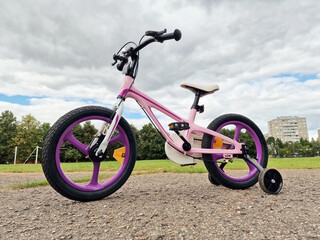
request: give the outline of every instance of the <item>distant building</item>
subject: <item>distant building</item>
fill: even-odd
[[[318,131],[318,139],[317,139],[320,143],[320,128]]]
[[[269,137],[274,137],[275,139],[279,138],[283,142],[295,142],[300,140],[300,138],[307,139],[308,141],[308,131],[307,126],[306,119],[307,118],[287,116],[289,117],[279,117],[268,122],[269,133],[268,134]]]

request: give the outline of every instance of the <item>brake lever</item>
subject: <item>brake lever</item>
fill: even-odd
[[[113,55],[113,60],[116,62],[112,63],[112,66],[114,66],[117,62],[119,60],[123,62],[125,62],[123,61],[127,62],[127,58],[122,56],[120,56],[116,54]]]
[[[116,54],[114,54],[113,57],[114,62],[111,64],[113,66],[117,63],[118,59]]]
[[[167,30],[165,29],[161,31],[146,31],[145,35],[147,36],[156,37],[161,35],[167,32]]]

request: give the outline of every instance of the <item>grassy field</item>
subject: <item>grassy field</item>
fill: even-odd
[[[137,161],[134,170],[134,174],[147,174],[168,172],[175,173],[203,173],[207,172],[203,163],[200,163],[194,166],[189,166],[183,167],[168,160],[145,160],[143,161]],[[315,157],[311,158],[285,158],[281,159],[277,158],[270,158],[268,164],[268,168],[285,169],[320,169],[320,157]],[[19,164],[15,165],[0,165],[0,173],[41,173],[42,171],[41,164]],[[84,172],[92,170],[92,162],[87,162],[85,163],[63,163],[63,167],[64,171],[71,172]],[[113,169],[118,167],[116,162],[104,162],[101,166],[101,171],[112,171]],[[233,169],[237,170],[243,168],[235,162],[230,165]]]

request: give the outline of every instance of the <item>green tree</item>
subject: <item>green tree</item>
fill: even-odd
[[[76,125],[73,131],[74,136],[81,142],[86,145],[90,144],[92,140],[97,133],[97,129],[95,127],[91,122],[92,121],[86,121],[86,122],[82,124]]]
[[[41,137],[41,141],[39,138],[39,146],[41,146],[42,148],[44,140],[47,134],[50,129],[50,123],[42,123],[39,128],[40,134],[42,138]]]
[[[82,143],[88,145],[89,145],[94,138],[97,132],[97,130],[94,125],[89,121],[84,122],[84,123],[76,125],[73,129],[73,133],[74,137]],[[64,144],[63,142],[61,154],[60,156],[62,161],[71,162],[75,162],[88,161],[88,160],[85,155],[84,155],[77,149],[69,143],[65,142]]]
[[[62,159],[66,162],[74,162],[83,161],[85,160],[83,154],[79,152],[76,148],[72,147],[69,146],[67,150],[63,153],[64,155],[64,159]]]
[[[317,140],[316,142],[312,137],[311,143],[310,141],[311,147],[311,152],[312,156],[319,156],[320,144]]]
[[[130,124],[131,129],[133,132],[135,136],[137,145],[139,144],[139,131],[134,125]]]
[[[12,112],[7,110],[3,112],[2,113],[0,117],[0,164],[3,164],[8,162],[12,162],[14,157],[14,144],[13,139],[15,136],[17,132],[17,122],[16,118]]]
[[[162,137],[152,125],[151,123],[144,125],[140,131],[139,132],[139,136],[138,155],[140,159],[162,159],[166,158],[164,147],[165,141]]]
[[[282,143],[281,139],[277,138],[275,141],[274,150],[275,148],[275,156],[280,157],[284,155],[284,151],[282,150],[284,147],[283,143]]]
[[[268,137],[266,141],[268,148],[269,156],[273,156],[276,155],[276,147],[275,138],[273,137]]]
[[[280,140],[282,139],[277,138],[275,144],[276,142],[276,146],[280,148],[283,148],[284,146],[282,141]]]
[[[36,147],[36,146],[40,146],[43,142],[43,134],[44,129],[47,129],[47,124],[42,126],[40,122],[34,117],[30,114],[29,114],[25,116],[24,116],[17,126],[17,133],[15,137],[13,139],[14,143],[18,148],[18,157],[17,162],[24,162]]]

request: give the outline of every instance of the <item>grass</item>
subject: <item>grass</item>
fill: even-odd
[[[167,172],[178,173],[202,173],[207,172],[203,163],[199,163],[196,165],[183,167],[168,160],[145,160],[143,161],[137,161],[134,170],[135,174],[142,174],[163,173]],[[287,169],[320,169],[320,157],[312,157],[308,158],[270,158],[268,162],[268,168]],[[15,165],[10,164],[6,165],[0,165],[0,173],[42,173],[42,169],[41,164],[19,164]],[[64,171],[69,172],[86,172],[92,170],[92,162],[82,162],[80,163],[64,163],[62,164]],[[103,162],[101,165],[101,171],[113,171],[119,168],[118,162]],[[233,169],[241,169],[243,164],[238,164],[236,161],[230,165]]]
[[[41,164],[15,164],[17,165],[9,164],[4,164],[6,165],[1,164],[0,167],[0,173],[41,173],[42,171],[42,169]]]
[[[207,171],[203,163],[196,164],[198,165],[182,167],[180,165],[172,163],[170,160],[146,160],[142,161],[137,161],[132,175],[150,174],[161,173],[206,173]],[[320,157],[314,157],[310,158],[285,158],[281,159],[277,158],[270,158],[268,164],[268,168],[285,169],[320,169]],[[15,165],[0,165],[0,173],[42,173],[42,169],[41,164],[19,164]],[[80,163],[63,163],[62,166],[65,172],[85,172],[92,171],[92,162],[82,162]],[[119,162],[103,162],[99,171],[110,172],[117,170],[119,166]],[[47,181],[39,181],[37,182],[32,182],[11,186],[15,189],[43,186],[48,185]],[[235,162],[230,164],[231,168],[237,170],[242,169],[243,164]],[[81,178],[76,180],[78,182],[83,182],[88,181],[88,178]]]
[[[47,186],[48,184],[48,182],[44,180],[45,181],[41,181],[29,182],[20,184],[12,185],[11,188],[13,189],[17,189],[30,188],[42,186]]]
[[[320,157],[306,157],[304,158],[282,158],[284,159],[276,158],[270,158],[268,161],[268,166],[269,168],[286,169],[320,169]]]

